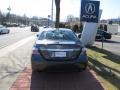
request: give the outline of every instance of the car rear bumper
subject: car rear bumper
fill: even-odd
[[[113,37],[110,35],[107,35],[103,36],[105,39],[111,39]],[[99,40],[100,39],[101,41],[102,37],[102,36],[96,36],[96,38],[94,39]]]
[[[77,61],[71,60],[73,61],[43,61],[39,62],[37,61],[33,61],[31,62],[33,71],[34,69],[41,70],[52,68],[56,68],[57,70],[58,66],[60,68],[64,68],[62,67],[67,68],[71,67],[69,68],[75,67],[76,68],[85,69],[87,65],[88,61],[87,60],[83,61]]]
[[[56,66],[59,67],[64,67],[62,66],[69,67],[75,67],[82,68],[82,69],[86,68],[88,61],[87,55],[86,54],[82,54],[82,53],[75,59],[70,59],[72,60],[68,59],[70,60],[64,60],[64,58],[62,59],[61,60],[56,58],[55,60],[53,59],[54,60],[49,59],[51,60],[47,60],[40,55],[41,54],[35,55],[37,54],[32,54],[31,59],[32,69],[35,70],[36,69],[43,70],[47,68],[54,67],[56,68]]]
[[[39,32],[39,30],[35,29],[31,29],[31,32]]]

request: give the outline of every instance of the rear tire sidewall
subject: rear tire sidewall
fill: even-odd
[[[9,34],[11,32],[8,30],[7,34]]]
[[[2,31],[0,31],[0,34],[2,34]]]

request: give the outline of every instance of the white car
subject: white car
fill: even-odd
[[[1,25],[0,26],[0,34],[7,34],[11,31],[5,27]]]

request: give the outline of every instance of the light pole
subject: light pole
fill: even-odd
[[[10,14],[11,9],[10,5],[7,9],[9,12]]]
[[[50,15],[48,15],[48,28],[50,25],[50,21],[49,18],[50,20]]]
[[[52,4],[51,11],[51,15],[52,27],[53,25],[53,0],[52,0]]]
[[[10,14],[11,8],[10,6],[7,8],[8,12],[7,17],[8,19],[9,24],[10,22]]]

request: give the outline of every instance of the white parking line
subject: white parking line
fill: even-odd
[[[4,48],[0,49],[0,57],[4,56],[10,52],[23,45],[24,44],[35,38],[35,36],[31,36],[27,38],[19,41],[18,42]],[[27,45],[28,44],[26,44],[26,45]]]

